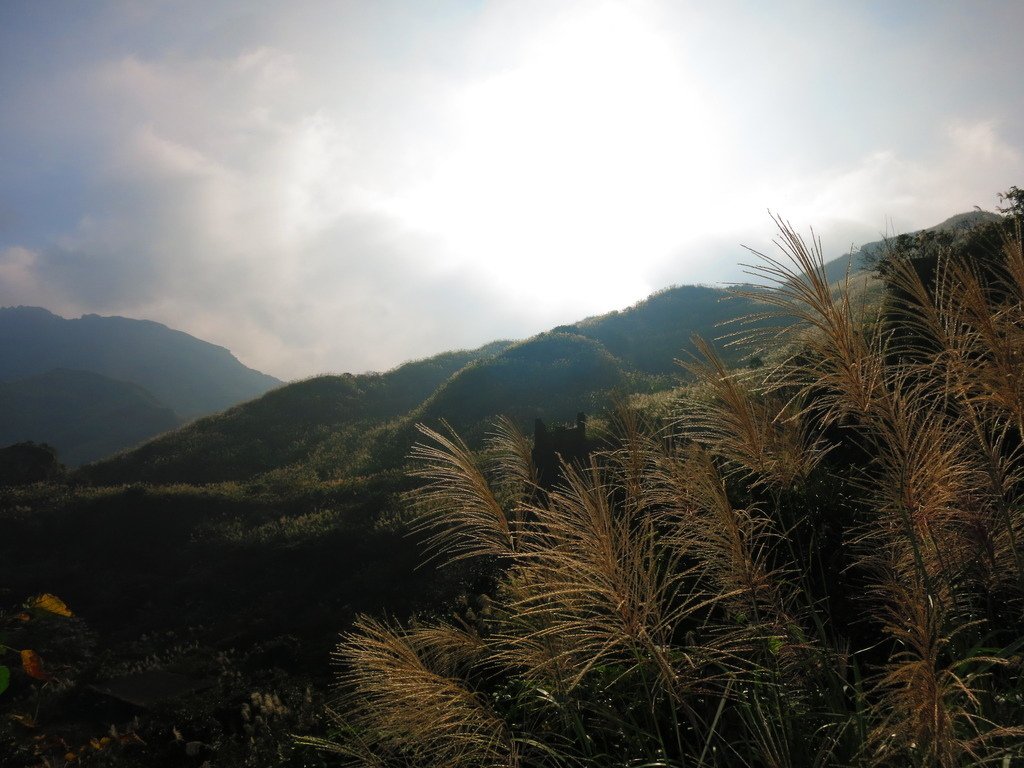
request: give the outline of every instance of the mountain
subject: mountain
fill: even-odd
[[[559,327],[554,330],[577,334],[597,341],[611,354],[633,369],[650,374],[678,374],[679,368],[675,359],[693,351],[691,336],[696,333],[708,339],[720,337],[739,327],[729,328],[731,322],[757,311],[751,301],[717,288],[687,285],[662,290],[626,310],[610,312],[604,315],[588,318],[573,325]],[[735,362],[742,362],[742,352],[726,349],[724,354]]]
[[[197,483],[248,479],[284,467],[313,464],[329,475],[331,466],[341,466],[361,444],[365,434],[415,408],[452,375],[474,361],[500,353],[512,342],[495,342],[476,350],[444,353],[425,360],[407,363],[385,374],[325,375],[290,384],[216,415],[203,418],[134,450],[82,470],[83,476],[100,483],[118,483],[127,478],[156,483],[173,483],[185,478]]]
[[[693,352],[690,336],[718,337],[728,330],[719,325],[757,311],[752,301],[712,287],[683,286],[664,290],[631,307],[563,326],[518,343],[498,342],[476,350],[449,353],[407,364],[386,373],[318,377],[282,387],[218,415],[205,418],[122,455],[83,469],[80,475],[93,483],[150,482],[156,483],[238,481],[274,473],[325,479],[371,474],[400,466],[418,435],[414,424],[448,422],[474,443],[480,440],[498,415],[510,416],[528,431],[537,417],[548,421],[572,419],[579,410],[594,414],[609,406],[618,396],[668,389],[683,375],[675,360]],[[723,352],[732,363],[743,364],[750,352],[728,347]]]
[[[141,386],[184,421],[215,412],[260,395],[281,383],[278,379],[246,367],[227,350],[155,322],[90,314],[77,319],[65,319],[42,308],[21,306],[0,309],[0,380],[9,382],[59,369],[90,371],[108,378]]]
[[[851,273],[869,269],[887,247],[889,239],[880,239],[860,246],[856,251],[829,261],[825,266],[829,281],[833,282],[843,279],[849,266]],[[1001,221],[1002,217],[995,213],[978,210],[953,215],[937,225],[905,234],[913,236],[923,232],[948,233],[958,236],[984,224]]]
[[[11,382],[0,383],[0,445],[31,441],[46,443],[55,447],[62,462],[71,466],[97,460],[179,426],[180,421],[173,411],[162,404],[142,387],[87,371],[56,369]]]
[[[145,482],[157,483],[239,481],[264,477],[334,479],[369,475],[401,467],[418,435],[415,424],[447,422],[473,445],[478,445],[497,416],[508,416],[529,432],[535,419],[571,421],[580,410],[595,416],[623,396],[667,391],[686,377],[676,362],[693,354],[692,336],[716,339],[722,359],[736,367],[754,363],[769,351],[728,344],[732,336],[748,327],[737,322],[764,309],[753,300],[719,288],[690,285],[664,289],[633,306],[558,327],[519,343],[499,342],[474,351],[449,353],[402,366],[388,373],[319,377],[285,386],[224,413],[201,420],[128,453],[83,470],[82,476],[96,483]],[[832,281],[844,276],[852,258],[852,273],[857,275],[853,295],[867,302],[881,287],[865,270],[886,244],[880,240],[825,265]],[[975,211],[954,216],[928,230],[959,235],[1000,216]]]

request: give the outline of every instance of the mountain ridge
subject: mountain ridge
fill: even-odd
[[[18,306],[0,308],[0,381],[12,381],[58,368],[89,370],[114,379],[141,385],[185,420],[217,411],[284,383],[278,379],[245,366],[227,348],[210,343],[155,321],[87,313],[79,318],[65,318],[41,307]]]
[[[94,314],[68,319],[39,306],[0,307],[0,416],[0,444],[28,441],[47,442],[57,449],[60,460],[71,466],[97,460],[140,443],[188,421],[260,395],[282,384],[279,380],[243,365],[229,350],[154,321]]]

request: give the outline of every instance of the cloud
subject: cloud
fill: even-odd
[[[31,250],[20,246],[11,246],[0,251],[0,302],[7,303],[13,303],[23,296],[40,294],[40,287],[36,278],[38,254]]]
[[[1024,106],[1000,83],[977,77],[994,56],[1020,61],[1013,35],[977,36],[988,27],[1013,28],[1007,15],[943,10],[919,23],[896,13],[880,20],[868,7],[848,6],[809,13],[801,4],[781,4],[769,13],[745,1],[699,8],[655,1],[544,4],[494,1],[475,4],[328,6],[320,3],[139,5],[100,4],[64,17],[0,23],[0,84],[12,105],[0,118],[0,302],[40,304],[68,314],[90,311],[151,318],[227,346],[248,364],[286,378],[328,370],[379,369],[446,349],[519,336],[632,303],[666,284],[739,280],[742,242],[760,248],[773,236],[766,207],[821,233],[830,255],[889,230],[927,226],[963,209],[994,203],[996,192],[1021,183]],[[974,35],[950,55],[946,23],[955,21]]]

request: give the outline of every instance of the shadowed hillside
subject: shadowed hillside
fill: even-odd
[[[579,409],[594,413],[608,406],[616,396],[669,388],[682,372],[674,361],[693,352],[691,336],[716,337],[733,330],[720,325],[754,310],[753,302],[714,288],[685,286],[666,289],[628,309],[593,317],[513,345],[501,341],[471,352],[454,352],[411,363],[384,374],[325,376],[287,385],[219,415],[203,419],[130,452],[83,470],[82,476],[92,482],[209,482],[250,479],[269,472],[308,473],[319,478],[341,477],[400,466],[416,437],[414,422],[447,420],[473,439],[480,439],[491,420],[500,413],[510,416],[526,428],[534,418],[556,419],[572,417]],[[727,349],[728,360],[741,364],[748,352]]]
[[[60,460],[71,467],[96,460],[176,427],[181,423],[173,412],[140,386],[86,371],[57,369],[13,382],[0,383],[0,446],[31,440],[58,447]]]
[[[135,450],[83,470],[82,475],[97,484],[130,481],[161,482],[211,482],[248,479],[276,469],[317,461],[323,465],[322,453],[355,448],[368,429],[396,418],[414,408],[455,372],[474,360],[500,352],[508,342],[494,342],[477,350],[445,353],[425,360],[408,363],[384,374],[321,376],[284,386],[218,415],[204,418]]]
[[[695,351],[691,339],[694,333],[706,338],[714,338],[728,333],[731,329],[722,325],[757,310],[749,299],[732,295],[721,289],[702,286],[679,286],[660,291],[629,309],[589,318],[572,325],[559,327],[554,330],[577,334],[598,341],[613,355],[635,370],[650,374],[676,374],[679,370],[675,360]],[[728,358],[741,363],[742,351],[726,349]]]

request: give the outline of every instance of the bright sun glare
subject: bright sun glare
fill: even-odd
[[[643,266],[663,261],[679,248],[683,220],[714,187],[715,162],[721,154],[708,102],[686,73],[676,52],[656,30],[622,6],[602,6],[581,17],[563,18],[539,31],[517,65],[478,82],[458,94],[451,108],[458,128],[443,170],[402,201],[403,217],[443,237],[456,264],[480,271],[488,280],[520,290],[523,298],[552,305],[564,301],[567,285],[585,293],[594,306],[611,307],[634,301],[655,288],[645,280]]]

